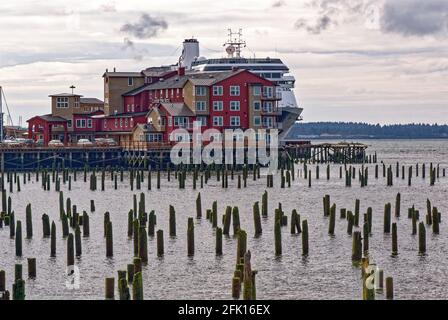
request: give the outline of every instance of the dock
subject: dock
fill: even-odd
[[[26,171],[39,169],[62,168],[81,169],[85,167],[94,168],[116,167],[127,168],[151,168],[166,166],[170,161],[170,154],[171,146],[164,144],[133,143],[117,146],[79,146],[71,145],[62,147],[8,146],[0,146],[0,171]],[[306,142],[285,145],[279,151],[280,156],[292,158],[297,161],[308,161],[326,163],[355,163],[372,162],[372,159],[366,156],[367,145],[356,143],[333,143],[313,144]]]

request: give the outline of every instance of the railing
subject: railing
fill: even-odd
[[[120,145],[124,150],[139,150],[143,151],[146,150],[156,150],[172,148],[170,143],[160,142],[154,142],[134,141],[127,141],[125,142],[121,142]]]
[[[52,145],[48,146],[38,145],[22,144],[19,143],[15,144],[0,144],[0,150],[44,150],[53,149],[51,150],[58,149],[62,150],[65,149],[104,149],[119,148],[119,145],[105,144],[86,144],[86,145],[74,143],[69,143],[58,145]]]

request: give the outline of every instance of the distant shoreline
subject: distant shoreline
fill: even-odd
[[[316,137],[304,136],[302,137],[300,136],[298,137],[290,140],[341,140],[350,139],[371,140],[448,140],[448,137],[395,137],[391,136],[385,137],[375,137],[353,136],[344,136],[332,137],[320,136]]]
[[[363,123],[345,122],[311,122],[309,123],[296,123],[291,129],[288,138],[294,140],[330,140],[353,139],[363,139],[367,140],[378,139],[384,140],[389,139],[398,139],[403,140],[410,139],[414,140],[435,139],[443,140],[448,138],[448,125],[428,124],[400,124],[384,125]]]

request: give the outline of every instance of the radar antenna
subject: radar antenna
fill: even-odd
[[[226,49],[229,58],[232,58],[236,56],[238,58],[242,57],[241,56],[241,49],[246,47],[246,43],[242,38],[242,29],[240,28],[238,32],[232,32],[232,29],[228,28],[228,37],[229,37],[227,41],[223,46],[227,46]]]

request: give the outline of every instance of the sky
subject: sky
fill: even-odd
[[[242,54],[247,57],[276,57],[282,59],[296,79],[295,94],[303,112],[304,121],[355,121],[386,124],[395,123],[448,123],[448,0],[231,0],[211,2],[199,0],[140,1],[88,0],[48,0],[44,1],[17,0],[0,2],[0,85],[4,90],[14,124],[18,123],[19,115],[25,121],[35,115],[49,113],[51,109],[49,94],[69,92],[71,84],[76,87],[75,92],[84,96],[103,98],[103,74],[106,68],[121,71],[140,71],[149,66],[176,63],[181,52],[182,40],[195,36],[200,42],[201,55],[209,58],[225,56],[223,45],[227,38],[227,28],[242,29],[247,45]]]

